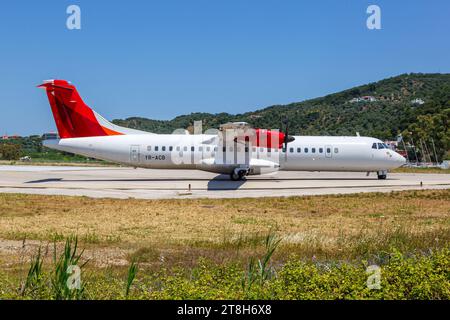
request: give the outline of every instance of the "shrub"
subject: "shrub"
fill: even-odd
[[[74,299],[78,298],[91,299],[121,299],[125,297],[131,299],[446,299],[450,299],[450,248],[406,255],[392,249],[381,266],[381,287],[377,289],[369,289],[367,285],[368,275],[366,271],[368,264],[365,260],[355,264],[336,262],[305,262],[293,256],[268,277],[259,278],[250,286],[242,286],[242,275],[246,273],[246,267],[238,263],[215,264],[201,259],[193,269],[177,268],[155,272],[140,271],[137,277],[134,263],[128,270],[118,271],[93,269],[82,278],[90,280],[83,285],[83,290],[67,291],[62,287],[63,280],[62,267],[57,267],[55,272],[42,272],[42,264],[38,254],[32,262],[28,273],[26,289],[22,293],[17,291],[17,283],[4,274],[0,274],[0,299]],[[76,254],[76,243],[68,240],[62,256],[56,266],[63,266],[66,260],[71,263],[78,261],[81,254]],[[124,296],[123,273],[127,275],[127,289]],[[133,290],[129,290],[133,282]]]

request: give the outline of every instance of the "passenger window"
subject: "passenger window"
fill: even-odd
[[[304,152],[307,153],[308,153],[308,148],[304,148]]]
[[[180,146],[177,146],[176,149],[176,151],[180,151]]]
[[[166,147],[164,146],[162,146],[162,151],[165,151],[166,149]]]
[[[294,152],[294,148],[290,148],[289,152],[292,153]]]
[[[199,148],[199,152],[202,152],[203,151],[203,147],[201,145]]]
[[[372,148],[373,149],[377,149],[377,143],[373,143]]]
[[[256,152],[257,151],[256,147],[253,147],[252,150],[252,152]]]
[[[265,149],[261,147],[260,150],[260,152],[263,152],[264,150]]]
[[[301,153],[301,148],[297,148],[297,153]]]
[[[315,153],[316,151],[316,149],[314,148],[312,148],[312,153]]]
[[[232,146],[230,146],[229,149],[230,152],[234,152],[232,151],[234,150]]]
[[[283,147],[282,150],[282,152],[286,152],[286,148]]]
[[[210,152],[210,147],[208,145],[206,148],[207,153],[208,152]]]
[[[187,146],[184,146],[183,149],[185,151],[187,151]]]
[[[218,147],[214,147],[214,152],[217,152],[218,151]]]
[[[249,152],[249,148],[247,147],[245,147],[245,153],[248,153]]]
[[[191,152],[194,152],[195,150],[194,146],[191,146]]]
[[[327,148],[326,151],[328,154],[331,153],[331,148]]]
[[[319,153],[323,153],[323,148],[319,148]]]
[[[334,153],[338,154],[337,153],[339,152],[338,148],[334,148]]]
[[[151,146],[147,146],[147,151],[151,151]]]
[[[173,151],[173,146],[169,146],[169,150],[170,152]]]
[[[157,146],[155,146],[155,151],[158,151],[159,149],[159,147]]]

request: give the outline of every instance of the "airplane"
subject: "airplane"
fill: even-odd
[[[59,135],[56,139],[43,140],[43,145],[49,148],[134,167],[161,169],[193,169],[229,175],[231,180],[243,180],[249,175],[258,175],[282,170],[289,171],[335,171],[358,172],[376,172],[378,179],[386,179],[388,170],[400,167],[406,162],[405,158],[389,148],[380,140],[372,137],[352,136],[292,136],[288,134],[288,121],[285,122],[285,132],[267,129],[254,129],[246,122],[236,122],[223,124],[219,130],[208,130],[204,133],[194,134],[179,130],[171,134],[157,134],[118,126],[108,121],[84,103],[75,86],[66,80],[47,80],[37,87],[46,89],[48,98]]]

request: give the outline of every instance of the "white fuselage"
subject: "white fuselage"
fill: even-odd
[[[47,140],[43,141],[46,147],[90,157],[137,167],[164,169],[197,169],[220,173],[229,173],[237,167],[246,166],[250,169],[250,175],[279,170],[304,171],[362,171],[366,172],[383,171],[399,167],[405,163],[405,159],[393,150],[372,148],[374,144],[382,143],[379,139],[367,137],[323,136],[295,136],[295,141],[288,143],[287,150],[263,148],[236,143],[226,146],[216,144],[218,139],[213,135],[138,134],[125,135]]]

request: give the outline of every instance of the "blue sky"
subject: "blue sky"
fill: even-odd
[[[18,0],[0,3],[0,134],[40,134],[55,128],[45,93],[35,88],[43,79],[60,78],[72,81],[88,104],[107,119],[139,116],[157,119],[170,119],[178,115],[197,111],[241,113],[275,104],[289,103],[319,96],[406,72],[450,72],[450,4],[449,0],[419,1],[342,0],[314,1],[287,0],[269,1],[260,0],[120,1],[65,1],[61,0],[25,1]],[[371,4],[380,5],[382,15],[382,30],[366,29],[366,9]],[[66,7],[72,4],[80,5],[82,30],[66,29]]]

